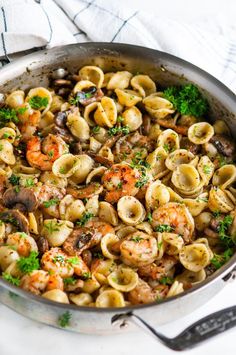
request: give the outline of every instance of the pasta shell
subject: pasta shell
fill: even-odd
[[[94,114],[94,119],[96,123],[100,126],[105,127],[103,126],[108,127],[110,128],[114,126],[116,122],[117,118],[117,109],[113,99],[105,96],[101,99],[101,102],[97,104],[97,108]]]
[[[118,201],[117,206],[118,215],[125,224],[130,225],[135,225],[143,221],[145,217],[145,210],[143,206],[140,202],[139,200],[132,196],[124,196]]]
[[[121,292],[111,289],[113,290],[106,290],[100,294],[97,298],[95,304],[97,305],[95,306],[101,308],[112,307],[123,307],[125,306],[125,302],[123,296]]]
[[[94,164],[94,162],[92,158],[85,154],[81,154],[83,155],[77,155],[75,156],[76,162],[76,169],[75,169],[73,174],[70,178],[73,182],[77,184],[81,183],[85,181],[89,173],[92,169]]]
[[[129,108],[122,113],[122,117],[124,121],[124,125],[128,126],[130,131],[136,131],[142,124],[142,115],[140,111],[137,107],[134,106]]]
[[[166,169],[168,174],[168,170],[167,170],[165,165],[165,161],[168,155],[164,148],[162,147],[157,147],[153,152],[148,155],[146,160],[150,165],[151,172],[153,176],[155,176],[160,173],[163,173],[164,169],[165,171]]]
[[[24,103],[25,94],[24,91],[20,90],[15,90],[17,91],[14,91],[10,94],[7,96],[5,101],[6,105],[10,106],[10,107],[15,109],[23,105]]]
[[[206,122],[201,122],[194,124],[188,128],[188,139],[195,144],[204,144],[208,142],[212,137],[214,134],[214,130],[213,126]]]
[[[160,93],[155,93],[148,96],[143,100],[143,103],[147,112],[149,112],[152,117],[157,119],[162,119],[171,114],[175,112],[174,108],[172,103],[164,98],[160,97]]]
[[[67,122],[66,124],[73,135],[74,136],[79,139],[79,140],[84,141],[88,140],[90,136],[90,129],[88,124],[84,118],[82,118],[79,114],[75,113],[69,113],[67,117]]]
[[[103,201],[102,200],[99,204],[99,212],[98,214],[100,219],[114,226],[117,226],[118,224],[118,217],[117,213],[115,209],[110,203]]]
[[[30,90],[25,100],[26,102],[30,102],[28,101],[35,96],[38,96],[42,98],[47,98],[48,102],[47,106],[46,107],[42,107],[38,110],[42,111],[42,115],[44,115],[49,109],[52,102],[52,96],[51,92],[43,87],[38,87]]]
[[[41,235],[45,237],[48,241],[50,246],[53,247],[61,246],[65,241],[68,237],[72,231],[74,226],[72,222],[54,219],[45,219],[43,228],[41,232]],[[53,225],[54,229],[51,231],[48,227],[49,225]]]
[[[89,89],[89,88],[94,87],[94,83],[92,81],[86,80],[80,80],[82,81],[78,81],[75,86],[73,90],[73,93],[76,94],[78,92]]]
[[[5,163],[10,165],[14,165],[16,161],[14,153],[12,144],[7,140],[5,139],[0,139],[0,161],[2,161]]]
[[[162,184],[161,183],[159,180],[153,181],[155,182],[150,183],[146,191],[145,197],[146,205],[148,209],[154,209],[160,206],[165,204],[165,203],[169,202],[170,198],[170,194],[166,186]]]
[[[177,188],[186,191],[190,191],[195,189],[199,186],[200,182],[200,179],[199,174],[195,167],[191,165],[187,164],[183,164],[179,166],[178,166],[174,172],[173,172],[171,181]]]
[[[166,297],[168,298],[171,297],[175,296],[183,292],[184,290],[183,285],[182,283],[178,281],[174,281],[174,282],[171,286],[168,292]]]
[[[118,241],[119,243],[119,236],[118,238],[115,234],[109,233],[108,233],[102,238],[101,243],[101,249],[103,254],[106,258],[114,260],[119,258],[119,256],[112,251],[112,245],[117,243]]]
[[[176,277],[176,280],[183,283],[183,284],[187,283],[196,284],[205,280],[206,278],[206,273],[204,269],[199,270],[201,271],[195,272],[187,270],[186,270],[182,273]]]
[[[203,269],[209,264],[210,260],[210,255],[208,249],[204,244],[200,243],[192,243],[194,244],[184,246],[180,252],[179,257],[181,264],[188,270],[195,272],[197,272]]]
[[[125,292],[129,292],[135,288],[137,286],[138,282],[138,274],[133,270],[131,268],[125,267],[120,266],[117,270],[112,272],[108,277],[108,281],[110,285],[111,286],[115,289],[119,291]]]
[[[90,126],[95,126],[94,118],[94,114],[98,107],[98,102],[94,102],[90,104],[86,106],[85,105],[84,114],[84,118],[89,125]],[[99,133],[101,129],[102,128],[100,128]]]
[[[125,89],[124,90],[120,89],[116,88],[118,89],[115,89],[115,92],[118,98],[119,103],[124,106],[129,107],[131,107],[135,105],[139,102],[142,101],[142,97],[137,91]]]
[[[229,165],[225,165],[218,169],[214,174],[212,181],[213,185],[218,186],[222,189],[224,190],[225,189],[230,185],[236,181],[236,169],[235,165],[231,164],[227,164]]]
[[[184,164],[189,164],[193,161],[195,157],[194,156],[191,152],[184,149],[178,149],[168,155],[165,162],[166,167],[170,170],[174,171],[179,165]]]
[[[149,76],[145,75],[135,75],[131,80],[131,86],[140,93],[141,96],[144,97],[148,96],[156,92],[156,85],[155,83]]]
[[[214,187],[210,190],[209,194],[209,198],[208,205],[209,209],[213,212],[217,212],[218,211],[222,213],[227,213],[233,210],[234,208],[234,206],[231,200],[224,191],[219,188],[214,188]]]
[[[207,155],[205,155],[201,157],[197,167],[199,173],[201,177],[205,184],[207,186],[214,173],[215,166]]]
[[[69,296],[70,301],[71,301],[78,306],[88,306],[93,300],[92,296],[88,293],[84,292],[80,292],[82,293],[76,294],[71,293]]]
[[[82,79],[83,80],[88,80],[92,82],[97,86],[95,87],[101,88],[104,81],[104,74],[102,70],[97,66],[83,66],[79,71],[79,75]]]
[[[42,296],[43,297],[56,302],[62,303],[69,304],[69,300],[67,294],[61,290],[59,289],[52,289],[54,290],[50,290],[43,293]]]
[[[53,163],[52,170],[53,174],[58,177],[63,178],[67,178],[71,176],[75,173],[75,171],[81,167],[81,161],[76,158],[78,157],[73,155],[73,154],[67,153],[69,154],[65,154],[60,157]]]
[[[173,233],[167,233],[165,232],[161,234],[163,239],[162,239],[165,244],[164,249],[165,247],[165,253],[167,253],[169,255],[178,255],[180,251],[184,245],[184,241],[182,237],[177,234]]]
[[[86,184],[88,184],[99,179],[100,181],[100,179],[104,173],[107,169],[107,168],[103,166],[99,166],[101,167],[94,168],[88,175],[86,179]]]
[[[119,71],[113,74],[107,84],[107,89],[110,90],[114,90],[118,88],[121,89],[126,89],[129,85],[131,77],[132,79],[132,75],[130,72],[126,71]]]
[[[167,153],[170,153],[174,151],[175,150],[180,148],[179,136],[174,130],[170,129],[165,129],[159,136],[157,142],[158,147],[163,147]]]
[[[208,200],[204,195],[201,199],[200,195],[198,198],[194,199],[187,199],[187,198],[183,200],[184,203],[188,208],[193,217],[198,216],[208,205]]]

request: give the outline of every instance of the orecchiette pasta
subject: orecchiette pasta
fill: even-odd
[[[201,282],[228,261],[236,248],[236,168],[235,159],[236,145],[231,136],[231,132],[224,120],[217,120],[211,124],[205,120],[209,106],[198,88],[191,84],[165,88],[165,83],[158,83],[152,75],[135,73],[126,70],[105,72],[98,66],[90,64],[78,69],[78,75],[59,69],[51,74],[49,87],[35,87],[26,92],[20,88],[8,94],[3,93],[0,111],[0,189],[1,199],[0,222],[0,277],[25,290],[53,301],[77,306],[102,307],[123,307],[158,301],[163,298],[175,296]],[[160,85],[162,91],[156,91]]]

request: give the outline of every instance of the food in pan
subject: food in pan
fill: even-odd
[[[197,87],[192,84],[176,87],[162,88],[146,74],[123,71],[104,73],[98,66],[85,66],[80,69],[78,75],[71,75],[61,68],[53,73],[49,87],[35,87],[26,92],[19,89],[2,97],[0,111],[0,265],[1,277],[25,290],[54,301],[92,307],[119,307],[153,302],[177,295],[201,282],[227,262],[234,253],[236,241],[236,186],[235,146],[226,123],[219,118],[212,124],[208,122],[209,105]]]

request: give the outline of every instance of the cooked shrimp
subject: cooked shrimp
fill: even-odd
[[[66,260],[68,260],[68,256],[59,248],[55,247],[44,253],[41,259],[41,266],[43,270],[48,271],[59,274],[62,278],[66,278],[72,276],[74,272],[74,267]]]
[[[50,276],[49,274],[49,279],[47,284],[46,291],[52,290],[55,289],[59,289],[63,291],[64,289],[64,285],[62,277],[58,274],[51,274]]]
[[[150,278],[154,280],[158,280],[170,273],[170,271],[174,270],[173,268],[177,261],[174,257],[166,255],[160,260],[158,262],[143,266],[139,267],[138,272],[139,276],[145,278]]]
[[[42,145],[40,138],[35,136],[30,139],[27,143],[27,148],[26,157],[29,164],[33,167],[40,169],[44,171],[51,170],[53,162],[68,150],[66,144],[61,137],[50,134],[44,139]]]
[[[80,256],[76,256],[76,260],[74,264],[73,262],[74,272],[77,276],[84,278],[82,277],[88,277],[86,276],[90,274],[90,271],[88,267],[81,257]]]
[[[49,280],[49,273],[43,270],[35,270],[28,274],[25,275],[21,278],[20,287],[27,291],[29,291],[37,295],[38,295],[45,290],[46,287]]]
[[[121,258],[125,264],[136,267],[150,264],[154,261],[157,256],[157,242],[155,238],[145,233],[138,231],[130,235],[122,241],[121,246],[120,244]]]
[[[153,218],[152,222],[152,226],[155,228],[162,225],[168,226],[172,228],[173,232],[182,236],[186,242],[190,242],[194,229],[194,221],[192,216],[187,207],[183,204],[173,202],[169,202],[164,205],[159,207],[153,212],[152,217]]]
[[[15,232],[17,233],[10,234],[8,235],[6,243],[8,245],[14,246],[19,254],[19,255],[24,256],[29,256],[30,252],[33,251],[38,251],[38,248],[36,243],[34,239],[30,236],[23,232]]]
[[[86,227],[88,228],[92,228],[98,232],[102,234],[102,236],[103,236],[109,233],[115,234],[115,231],[113,227],[109,224],[96,218],[97,219],[93,218],[95,219],[92,219],[86,223]]]
[[[24,120],[22,125],[20,125],[20,131],[22,135],[22,140],[28,141],[26,140],[28,140],[34,135],[36,131],[40,121],[41,115],[40,111],[35,111],[27,117],[27,120]]]
[[[77,189],[71,186],[67,187],[67,193],[73,196],[74,198],[79,199],[83,199],[92,197],[99,194],[103,191],[103,188],[101,184],[97,183],[92,183],[90,184],[85,186]]]
[[[141,304],[154,302],[156,299],[156,294],[152,289],[146,282],[141,279],[139,279],[139,281],[137,285],[133,290],[128,293],[128,300],[133,304]]]
[[[42,207],[45,212],[51,216],[58,218],[60,217],[59,210],[59,203],[63,198],[66,194],[66,189],[57,187],[58,186],[44,184],[46,185],[41,186],[39,190],[36,193],[40,207]],[[58,203],[56,203],[46,208],[44,204],[47,200],[48,201],[52,199],[56,201],[54,202],[58,201]]]
[[[137,181],[141,178],[141,173],[136,169],[131,168],[128,164],[115,164],[109,169],[105,172],[102,178],[102,181],[106,190],[105,199],[107,202],[114,203],[118,201],[122,196],[135,196],[140,189],[136,186]]]

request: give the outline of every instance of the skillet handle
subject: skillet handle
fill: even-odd
[[[112,324],[119,322],[120,328],[124,327],[128,322],[132,322],[148,332],[160,341],[166,346],[175,351],[180,351],[188,349],[194,347],[200,343],[209,339],[235,326],[236,326],[236,305],[231,307],[227,308],[211,314],[201,319],[195,323],[191,325],[178,335],[173,338],[169,338],[160,333],[151,326],[144,320],[139,316],[131,312],[125,314],[121,314],[115,315],[112,319]]]

